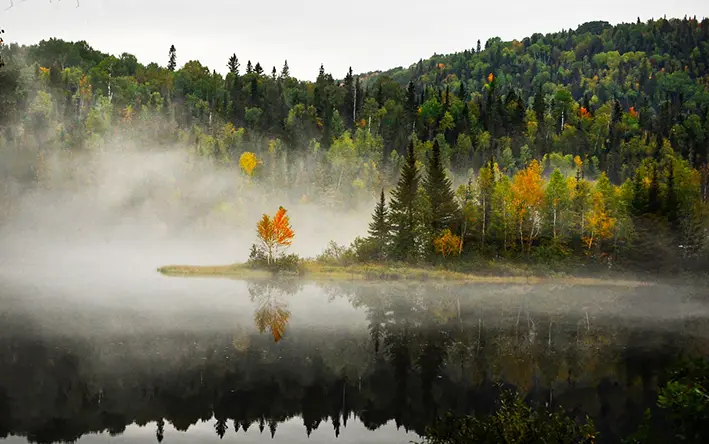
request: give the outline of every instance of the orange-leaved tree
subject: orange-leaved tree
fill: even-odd
[[[450,231],[450,229],[445,229],[440,237],[433,240],[435,250],[437,252],[445,257],[451,255],[459,255],[461,248],[461,238]]]
[[[275,254],[291,245],[293,239],[295,234],[290,224],[289,218],[286,214],[287,210],[281,206],[274,217],[270,218],[267,214],[263,214],[261,219],[257,225],[257,229],[258,237],[262,244],[267,254],[267,259],[268,265],[272,263]]]

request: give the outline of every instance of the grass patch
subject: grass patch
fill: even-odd
[[[511,270],[507,269],[498,274],[494,274],[495,269],[487,269],[482,273],[475,273],[446,269],[442,267],[418,267],[400,264],[379,264],[375,263],[346,265],[328,264],[312,260],[302,262],[300,274],[291,273],[292,277],[314,280],[328,280],[351,281],[363,280],[374,281],[440,281],[500,284],[538,284],[548,282],[573,285],[596,286],[613,286],[632,287],[653,285],[649,282],[627,279],[608,279],[562,275],[548,276],[535,275],[524,269]],[[266,277],[283,274],[254,268],[246,264],[233,264],[221,266],[206,266],[172,265],[159,268],[160,273],[170,276],[195,277],[216,277],[245,278]]]

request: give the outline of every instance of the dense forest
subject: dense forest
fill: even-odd
[[[257,61],[243,63],[236,54],[224,61],[229,70],[225,77],[192,59],[178,67],[179,48],[166,48],[165,61],[144,66],[132,54],[108,55],[83,43],[50,39],[31,46],[2,45],[0,77],[0,151],[22,153],[25,161],[4,167],[16,180],[41,182],[50,156],[103,149],[117,142],[153,148],[179,145],[226,168],[241,169],[248,180],[264,190],[337,208],[347,208],[354,201],[370,201],[392,190],[391,200],[379,202],[370,238],[379,240],[379,246],[356,244],[358,257],[417,261],[436,256],[533,257],[543,260],[587,256],[604,263],[621,261],[662,271],[680,264],[699,264],[698,257],[706,254],[707,208],[709,189],[709,19],[662,19],[615,25],[594,21],[569,30],[505,42],[496,37],[460,53],[423,59],[407,68],[357,75],[350,69],[340,80],[321,67],[314,83],[290,77],[287,60],[281,69],[264,67]]]

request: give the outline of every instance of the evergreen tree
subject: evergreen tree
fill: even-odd
[[[450,227],[457,211],[457,207],[451,181],[446,175],[441,159],[440,146],[436,139],[433,144],[432,155],[428,158],[427,170],[427,174],[423,182],[423,187],[429,199],[429,216],[430,226],[433,236],[437,236],[443,230]]]
[[[659,191],[659,184],[656,165],[653,164],[651,175],[650,186],[648,192],[648,212],[655,214],[660,214],[662,207],[660,200]]]
[[[679,212],[679,207],[675,187],[674,166],[673,162],[669,162],[668,168],[667,187],[665,203],[665,213],[667,216],[668,221],[673,230],[678,230]]]
[[[408,126],[413,132],[416,119],[417,112],[416,93],[416,89],[413,80],[410,80],[407,86],[406,93],[406,113],[408,121]]]
[[[379,202],[376,207],[372,217],[372,221],[369,225],[369,240],[374,243],[377,259],[380,260],[384,260],[389,247],[389,242],[391,227],[389,223],[387,210],[385,200],[384,190],[382,189]]]
[[[232,75],[237,76],[239,75],[239,69],[240,65],[237,57],[234,53],[229,59],[228,64],[229,71]]]
[[[632,207],[633,213],[637,216],[641,215],[647,212],[647,194],[645,189],[643,177],[640,172],[640,170],[636,170],[635,174],[633,178],[633,192]]]
[[[263,74],[263,70],[260,64],[260,62],[257,62],[254,68],[254,72],[259,76],[260,76]]]
[[[286,79],[290,77],[289,67],[288,64],[287,60],[285,60],[280,76],[282,79]]]
[[[253,68],[252,64],[250,60],[247,61],[246,74],[251,74],[253,72]]]
[[[460,100],[465,102],[467,99],[467,93],[466,89],[465,82],[464,80],[461,80],[459,89],[458,94],[458,98],[460,98]]]
[[[413,140],[410,140],[406,158],[396,187],[392,192],[392,197],[390,205],[390,222],[393,234],[393,242],[391,250],[391,257],[398,260],[414,260],[418,256],[417,247],[417,217],[415,205],[419,186],[419,175],[416,163]]]
[[[476,52],[479,54],[481,51],[481,42],[478,38],[476,48]]]
[[[169,50],[169,61],[167,67],[168,71],[174,72],[176,68],[176,49],[174,45],[171,45],[170,49]]]
[[[277,71],[275,66],[273,66],[271,76],[274,81],[277,79]]]
[[[345,89],[342,114],[349,128],[354,125],[355,99],[355,86],[352,68],[350,67],[347,74],[344,79],[343,85]]]

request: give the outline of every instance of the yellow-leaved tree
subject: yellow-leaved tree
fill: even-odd
[[[445,229],[440,236],[433,241],[435,250],[444,257],[451,255],[455,256],[459,254],[461,250],[461,238],[450,231],[450,229]]]
[[[602,193],[598,191],[593,194],[593,202],[591,210],[585,215],[586,227],[586,235],[582,238],[588,250],[592,249],[594,245],[598,245],[602,241],[613,237],[616,220],[608,214]]]
[[[254,153],[250,152],[244,152],[240,157],[239,163],[242,170],[250,177],[252,177],[255,169],[261,162]]]
[[[287,210],[281,206],[273,218],[264,213],[257,225],[257,229],[258,237],[262,244],[267,256],[267,263],[270,264],[273,262],[274,256],[284,249],[291,245],[294,236],[294,232],[289,222],[289,218],[286,214]]]
[[[524,169],[520,171],[514,176],[511,188],[514,206],[517,217],[520,242],[520,246],[523,248],[526,240],[530,252],[531,248],[534,239],[540,234],[541,228],[539,213],[544,200],[543,181],[541,175],[542,169],[540,164],[536,160],[532,160],[532,162]]]

